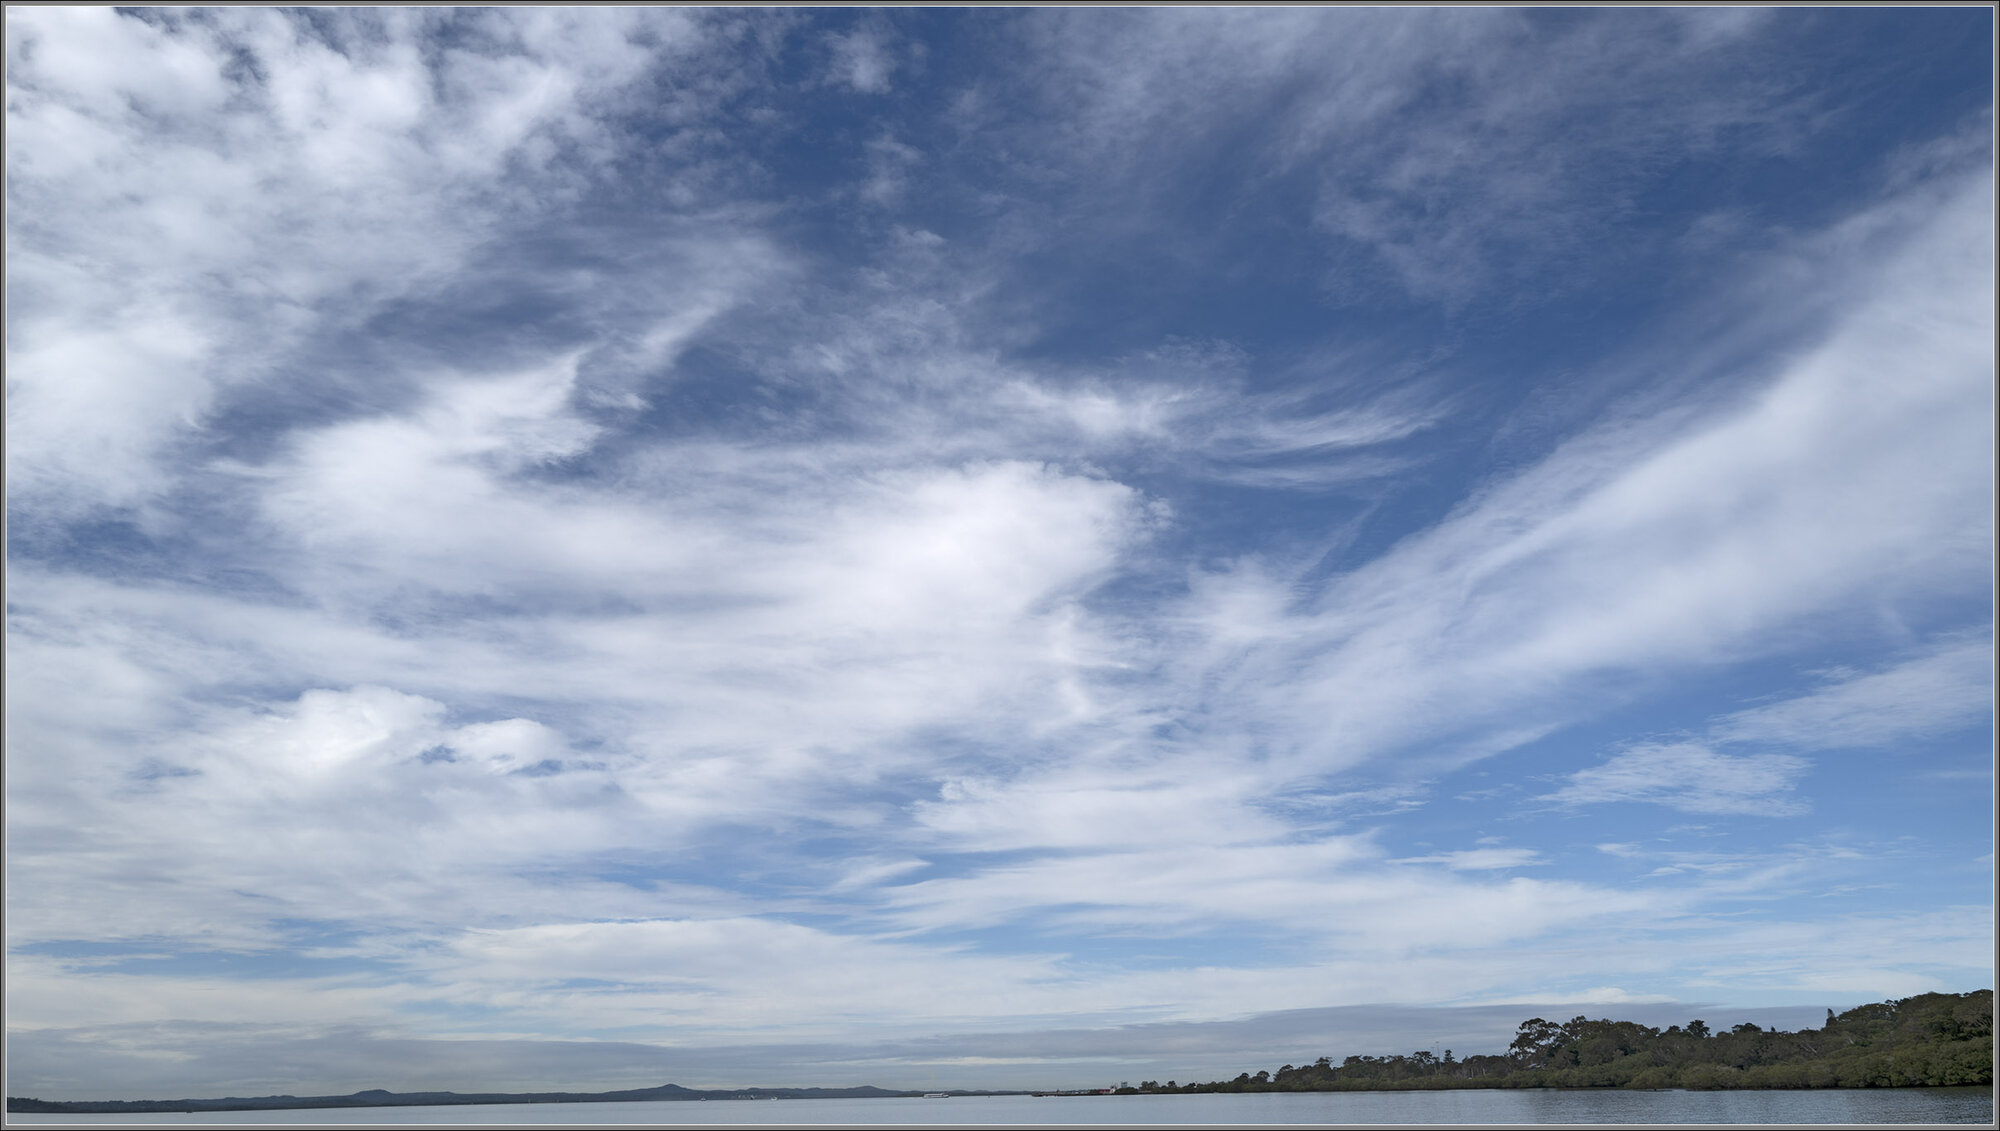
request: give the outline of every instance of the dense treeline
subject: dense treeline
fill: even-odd
[[[1548,1087],[1595,1087],[1716,1089],[1991,1085],[1993,1078],[1993,991],[1981,990],[1963,994],[1934,993],[1862,1006],[1837,1015],[1830,1009],[1823,1028],[1793,1032],[1766,1030],[1748,1022],[1715,1032],[1699,1020],[1661,1030],[1626,1021],[1592,1020],[1580,1015],[1563,1024],[1536,1017],[1522,1023],[1506,1054],[1456,1058],[1451,1050],[1384,1056],[1349,1056],[1336,1067],[1327,1056],[1302,1067],[1291,1065],[1204,1084],[1146,1083],[1120,1092],[1216,1092]]]

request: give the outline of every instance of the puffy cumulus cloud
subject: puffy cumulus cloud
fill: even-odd
[[[1798,778],[1810,767],[1803,758],[1781,754],[1729,756],[1692,743],[1639,745],[1613,755],[1599,765],[1574,772],[1563,787],[1541,799],[1565,804],[1584,805],[1618,802],[1645,802],[1665,805],[1688,812],[1783,817],[1807,812],[1807,804],[1791,796]]]
[[[462,753],[501,770],[539,768],[555,764],[568,749],[559,732],[531,720],[515,718],[496,722],[472,724],[455,730],[448,736],[449,747],[439,753],[450,758]]]
[[[260,494],[266,517],[289,542],[314,556],[331,575],[360,566],[378,576],[423,578],[442,591],[486,588],[507,577],[528,578],[566,561],[572,572],[595,560],[607,571],[631,572],[636,566],[628,549],[644,534],[621,533],[602,511],[574,511],[519,497],[510,489],[518,475],[581,453],[599,431],[573,410],[574,358],[522,374],[439,382],[414,413],[381,414],[300,432],[285,463],[244,473],[267,482]]]
[[[221,713],[216,731],[157,748],[185,776],[209,780],[174,789],[178,774],[162,789],[190,804],[222,801],[225,791],[247,790],[253,796],[311,811],[317,804],[344,810],[349,800],[330,795],[339,789],[380,793],[384,804],[395,805],[394,794],[411,799],[475,788],[481,774],[526,775],[559,770],[575,753],[561,732],[534,720],[519,717],[451,726],[446,705],[426,697],[365,685],[342,691],[314,688],[292,703],[244,717]],[[421,825],[475,815],[433,811]],[[466,846],[475,860],[491,855],[494,846]],[[452,798],[472,810],[475,797]],[[301,823],[297,814],[284,818],[289,825]],[[412,828],[412,836],[429,837],[422,828]],[[554,792],[538,800],[556,800]]]
[[[377,772],[391,762],[407,759],[439,732],[437,724],[443,704],[377,687],[361,687],[345,693],[322,690],[306,691],[291,712],[249,722],[217,743],[223,753],[249,762],[243,768],[258,776],[267,773],[276,778],[309,781],[332,774]],[[233,781],[245,781],[245,775],[230,775]]]
[[[402,585],[420,578],[441,592],[551,588],[595,581],[631,600],[695,596],[690,587],[715,586],[718,596],[780,606],[808,601],[807,620],[833,616],[879,625],[962,627],[969,619],[1004,620],[1023,615],[1034,603],[1102,576],[1148,519],[1134,490],[1108,479],[1020,459],[926,460],[922,440],[879,446],[808,444],[749,447],[704,439],[637,456],[611,479],[561,475],[562,464],[588,453],[606,430],[578,400],[578,357],[570,354],[514,373],[436,374],[410,407],[296,431],[277,461],[233,468],[261,497],[266,518],[289,541],[341,565],[323,580],[337,587],[342,570],[364,565]]]
[[[1129,537],[1142,531],[1145,516],[1131,487],[1105,480],[1065,475],[1052,468],[1016,461],[945,470],[885,475],[857,506],[837,512],[827,538],[829,553],[814,554],[827,572],[806,581],[808,587],[826,595],[841,594],[845,612],[860,624],[894,627],[935,624],[954,632],[983,622],[1003,623],[1028,615],[1043,601],[1077,593],[1077,587],[1102,578]]]

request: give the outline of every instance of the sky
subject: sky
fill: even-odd
[[[313,8],[7,8],[6,21],[7,1093],[48,1099],[652,1086],[1068,1087],[1214,1078],[1348,1054],[1499,1052],[1530,1015],[1817,1027],[1829,1007],[1993,986],[1993,17],[1989,8]]]

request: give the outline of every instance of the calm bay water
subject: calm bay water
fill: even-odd
[[[1782,1091],[1459,1091],[1378,1093],[1303,1093],[1077,1097],[956,1097],[948,1099],[870,1099],[494,1105],[111,1116],[9,1114],[8,1125],[130,1126],[481,1125],[873,1126],[889,1124],[1174,1126],[1451,1124],[1993,1124],[1994,1092],[1980,1088],[1931,1089]]]

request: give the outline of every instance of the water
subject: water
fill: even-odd
[[[1296,1093],[1047,1097],[983,1097],[746,1101],[671,1101],[325,1109],[284,1111],[99,1115],[9,1113],[7,1124],[235,1126],[370,1125],[489,1125],[842,1126],[919,1125],[1281,1126],[1403,1124],[1460,1125],[1517,1124],[1993,1124],[1994,1092],[1984,1088],[1935,1089],[1770,1091],[1479,1090],[1371,1093]]]

